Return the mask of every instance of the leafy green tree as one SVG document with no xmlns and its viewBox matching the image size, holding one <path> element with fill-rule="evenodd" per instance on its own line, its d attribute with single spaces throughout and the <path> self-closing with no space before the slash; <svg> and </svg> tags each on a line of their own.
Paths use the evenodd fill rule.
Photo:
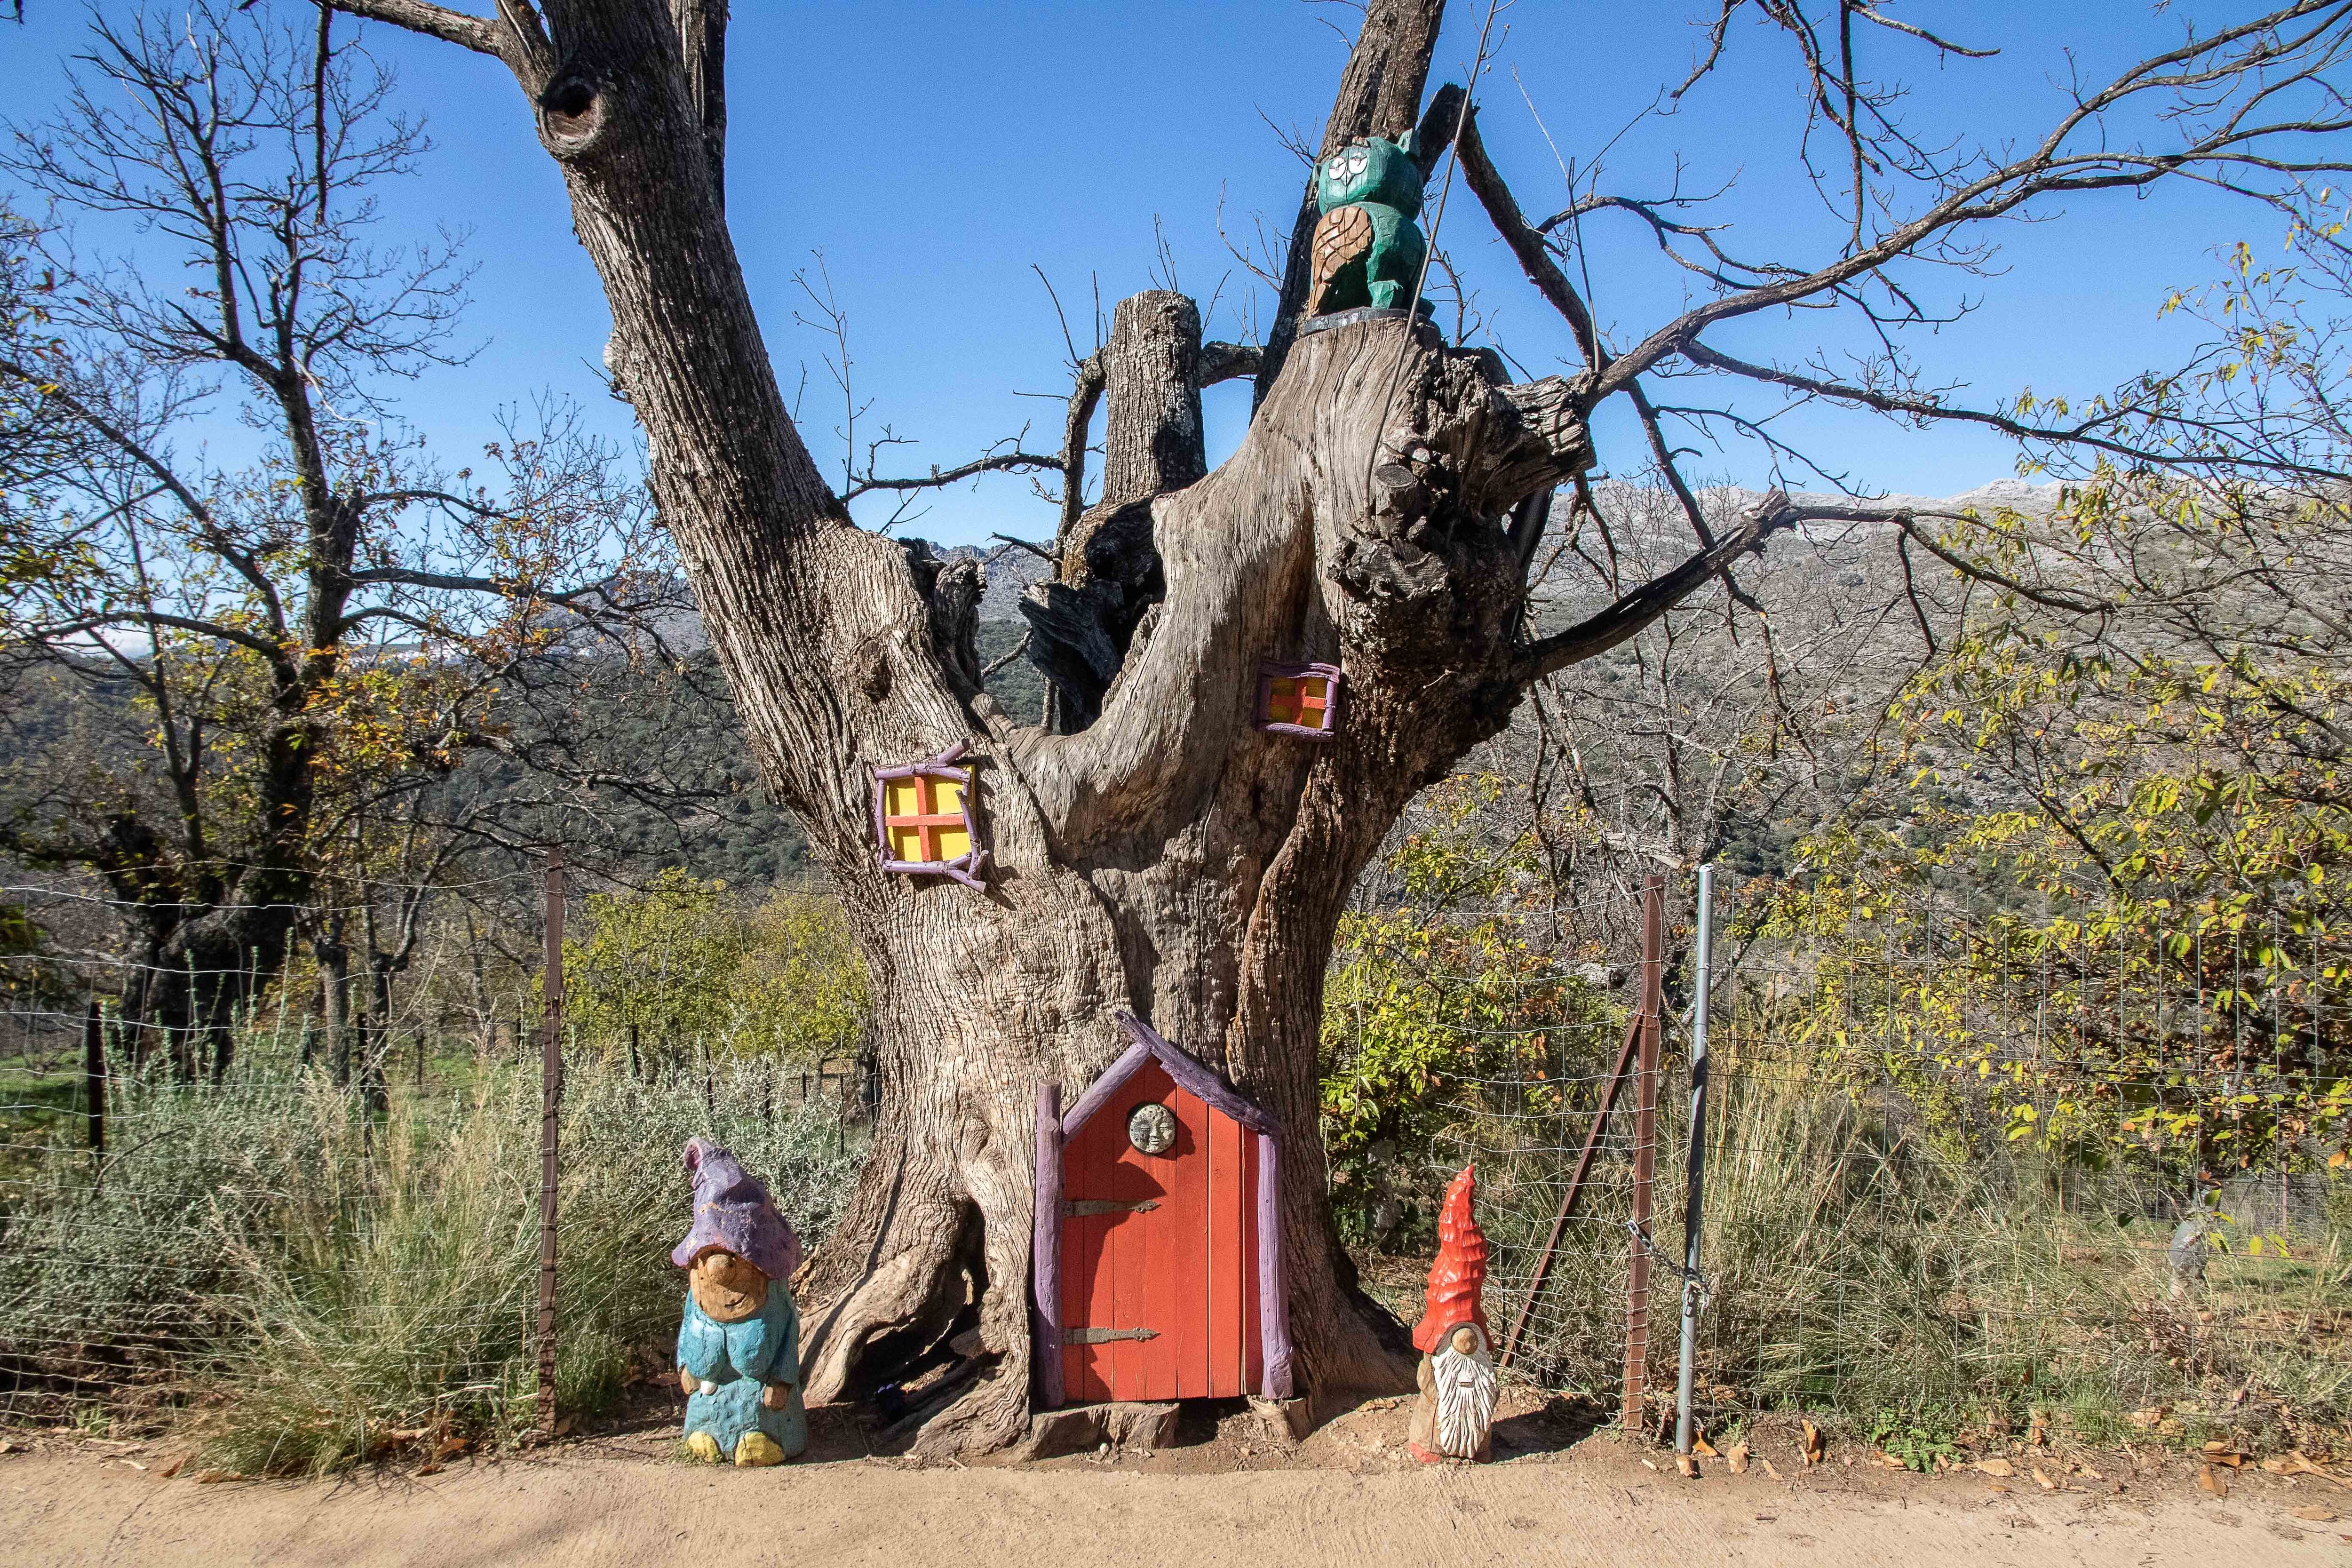
<svg viewBox="0 0 2352 1568">
<path fill-rule="evenodd" d="M 1394 898 L 1343 916 L 1326 990 L 1319 1068 L 1323 1139 L 1330 1162 L 1334 1213 L 1350 1241 L 1385 1250 L 1423 1237 L 1434 1221 L 1447 1159 L 1466 1146 L 1502 1149 L 1528 1119 L 1555 1117 L 1569 1108 L 1565 1079 L 1591 1071 L 1587 1059 L 1612 1011 L 1605 994 L 1563 964 L 1579 954 L 1544 936 L 1550 922 L 1523 919 L 1546 912 L 1558 892 L 1511 780 L 1470 772 L 1445 781 L 1418 804 L 1381 864 L 1378 884 Z"/>
<path fill-rule="evenodd" d="M 856 1052 L 869 1006 L 865 973 L 836 904 L 809 896 L 781 892 L 761 907 L 748 910 L 728 898 L 726 885 L 671 868 L 641 890 L 593 894 L 586 900 L 586 935 L 565 942 L 566 1005 L 583 1039 L 599 1049 L 629 1053 L 634 1065 L 682 1061 L 697 1048 L 779 1055 L 806 1061 Z"/>
<path fill-rule="evenodd" d="M 1903 533 L 1951 574 L 1927 660 L 1886 713 L 1892 760 L 1855 816 L 1807 846 L 1818 879 L 1790 888 L 1766 928 L 1859 949 L 1924 950 L 1936 903 L 1976 902 L 1983 918 L 1971 950 L 1924 969 L 1898 994 L 1829 987 L 1832 1012 L 1879 1010 L 1861 1032 L 1969 1082 L 2005 1136 L 2095 1159 L 2120 1148 L 2153 1152 L 2196 1184 L 2284 1160 L 2345 1163 L 2352 1141 L 2352 548 L 2345 476 L 2352 471 L 2351 261 L 2334 221 L 2296 226 L 2284 262 L 2264 267 L 2241 244 L 2220 283 L 2169 301 L 2211 329 L 2190 363 L 2080 407 L 2042 399 L 2042 415 L 2091 419 L 2160 461 L 2104 452 L 2076 464 L 2029 450 L 2029 461 L 2064 479 L 2054 507 L 1904 517 Z M 2001 999 L 2021 973 L 2050 994 L 2030 1055 L 2014 1049 L 2021 1021 Z"/>
</svg>

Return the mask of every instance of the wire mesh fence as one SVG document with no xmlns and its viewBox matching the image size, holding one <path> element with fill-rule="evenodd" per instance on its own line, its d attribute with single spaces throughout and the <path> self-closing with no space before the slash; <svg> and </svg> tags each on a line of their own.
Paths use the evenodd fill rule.
<svg viewBox="0 0 2352 1568">
<path fill-rule="evenodd" d="M 247 1432 L 255 1471 L 321 1468 L 421 1427 L 510 1434 L 532 1423 L 537 1401 L 541 1082 L 532 990 L 454 989 L 425 967 L 378 989 L 356 1016 L 318 1006 L 310 974 L 283 972 L 267 987 L 244 975 L 180 968 L 194 994 L 232 989 L 242 998 L 217 1025 L 126 1016 L 139 966 L 102 956 L 16 963 L 0 1009 L 0 1421 L 107 1421 L 186 1407 L 216 1408 L 229 1450 Z M 571 1409 L 595 1407 L 635 1371 L 632 1357 L 675 1323 L 677 1285 L 667 1254 L 688 1219 L 675 1152 L 691 1134 L 717 1138 L 770 1176 L 781 1204 L 805 1233 L 821 1237 L 856 1166 L 866 1079 L 856 1062 L 732 1052 L 724 1040 L 647 1041 L 636 1051 L 571 1038 L 562 1055 L 556 1389 Z M 7 894 L 40 915 L 40 889 Z"/>
<path fill-rule="evenodd" d="M 1706 1423 L 1795 1407 L 1900 1424 L 1932 1410 L 2021 1425 L 2037 1416 L 2179 1429 L 2260 1419 L 2341 1423 L 2352 1398 L 2352 1204 L 2343 1170 L 2352 960 L 2329 933 L 2147 910 L 2035 924 L 1817 885 L 1738 889 L 1720 913 L 1696 1397 Z M 0 966 L 0 1419 L 89 1419 L 210 1400 L 228 1430 L 252 1433 L 254 1470 L 321 1466 L 437 1421 L 509 1432 L 530 1422 L 538 1390 L 539 999 L 520 968 L 486 969 L 464 943 L 444 943 L 353 1016 L 320 1005 L 311 972 L 243 977 L 221 1034 L 124 1014 L 142 972 L 89 942 L 69 960 L 22 957 Z M 1550 909 L 1376 912 L 1350 926 L 1327 995 L 1325 1110 L 1337 1204 L 1369 1250 L 1407 1259 L 1393 1305 L 1418 1306 L 1412 1201 L 1475 1161 L 1490 1255 L 1486 1311 L 1518 1377 L 1613 1411 L 1625 1383 L 1632 1261 L 1645 1249 L 1651 1276 L 1643 1419 L 1662 1420 L 1673 1389 L 1681 1269 L 1691 984 L 1681 914 L 1659 944 L 1654 1132 L 1639 1136 L 1642 965 Z M 687 1217 L 670 1152 L 695 1132 L 717 1136 L 767 1174 L 796 1226 L 821 1236 L 853 1174 L 871 1080 L 852 1059 L 801 1060 L 635 1033 L 564 1049 L 558 1388 L 569 1408 L 597 1405 L 676 1320 L 667 1249 Z M 5 891 L 54 930 L 70 921 L 35 889 Z M 1638 1223 L 1644 1144 L 1655 1168 L 1649 1222 Z M 230 976 L 178 967 L 193 994 Z"/>
<path fill-rule="evenodd" d="M 2120 1430 L 2345 1419 L 2352 1394 L 2352 1186 L 2345 1168 L 2347 958 L 2331 935 L 2153 908 L 2035 923 L 1822 887 L 1764 883 L 1736 891 L 1719 915 L 1695 1404 L 1703 1423 L 1795 1408 L 1842 1413 L 1899 1434 L 1928 1412 L 1999 1426 L 2055 1418 Z M 1624 1376 L 1629 1316 L 1648 1315 L 1645 1420 L 1671 1420 L 1687 1155 L 1690 975 L 1683 942 L 1669 944 L 1652 1221 L 1640 1228 L 1634 1085 L 1594 1133 L 1638 999 L 1637 967 L 1591 963 L 1547 911 L 1485 909 L 1442 917 L 1457 928 L 1506 931 L 1488 951 L 1526 953 L 1505 977 L 1424 964 L 1404 984 L 1428 992 L 1417 1026 L 1435 1039 L 1423 1192 L 1475 1160 L 1489 1247 L 1488 1316 L 1517 1376 L 1613 1411 Z M 1329 1031 L 1341 1073 L 1381 1033 L 1339 1019 Z M 1543 1001 L 1498 1026 L 1491 1003 L 1502 992 Z M 1654 1282 L 1646 1304 L 1629 1276 L 1639 1247 Z"/>
</svg>

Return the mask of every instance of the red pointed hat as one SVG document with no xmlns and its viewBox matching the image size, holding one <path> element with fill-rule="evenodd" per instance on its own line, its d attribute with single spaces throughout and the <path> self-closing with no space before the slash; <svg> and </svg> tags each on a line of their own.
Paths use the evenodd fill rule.
<svg viewBox="0 0 2352 1568">
<path fill-rule="evenodd" d="M 1465 1166 L 1448 1186 L 1438 1224 L 1439 1249 L 1428 1279 L 1424 1314 L 1413 1335 L 1414 1345 L 1427 1354 L 1436 1351 L 1448 1331 L 1465 1322 L 1475 1323 L 1491 1344 L 1492 1336 L 1483 1313 L 1481 1297 L 1488 1248 L 1474 1217 L 1475 1166 Z"/>
</svg>

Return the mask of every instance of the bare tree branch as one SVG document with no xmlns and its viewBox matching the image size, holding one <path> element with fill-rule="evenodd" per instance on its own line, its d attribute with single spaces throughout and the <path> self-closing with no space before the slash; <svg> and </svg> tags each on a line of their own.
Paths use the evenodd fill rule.
<svg viewBox="0 0 2352 1568">
<path fill-rule="evenodd" d="M 505 58 L 508 38 L 502 37 L 498 23 L 422 0 L 332 0 L 334 9 L 365 19 L 380 21 L 497 58 Z"/>
<path fill-rule="evenodd" d="M 1701 550 L 1672 570 L 1622 595 L 1607 607 L 1574 626 L 1529 645 L 1519 660 L 1520 679 L 1529 681 L 1599 655 L 1635 636 L 1741 555 L 1759 550 L 1771 533 L 1794 526 L 1801 518 L 1786 495 L 1775 489 L 1747 513 L 1738 528 L 1721 536 L 1712 548 Z"/>
<path fill-rule="evenodd" d="M 1016 451 L 987 455 L 949 469 L 933 468 L 928 476 L 900 479 L 886 479 L 868 474 L 858 478 L 840 498 L 845 503 L 875 491 L 904 492 L 945 487 L 984 473 L 1062 468 L 1063 463 L 1060 458 Z"/>
</svg>

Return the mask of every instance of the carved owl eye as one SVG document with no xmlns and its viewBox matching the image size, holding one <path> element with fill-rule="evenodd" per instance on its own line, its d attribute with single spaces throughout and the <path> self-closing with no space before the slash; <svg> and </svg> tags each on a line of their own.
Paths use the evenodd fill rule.
<svg viewBox="0 0 2352 1568">
<path fill-rule="evenodd" d="M 1369 150 L 1360 147 L 1350 151 L 1348 155 L 1349 172 L 1351 175 L 1360 174 L 1365 168 L 1369 161 Z"/>
<path fill-rule="evenodd" d="M 1347 171 L 1347 160 L 1345 154 L 1334 157 L 1325 168 L 1326 177 L 1336 182 L 1344 178 Z"/>
</svg>

